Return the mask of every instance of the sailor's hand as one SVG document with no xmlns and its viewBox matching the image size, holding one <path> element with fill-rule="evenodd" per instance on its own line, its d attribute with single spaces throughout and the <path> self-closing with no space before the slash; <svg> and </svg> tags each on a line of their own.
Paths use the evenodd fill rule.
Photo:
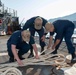
<svg viewBox="0 0 76 75">
<path fill-rule="evenodd" d="M 45 41 L 45 36 L 44 34 L 41 38 L 42 41 Z"/>
<path fill-rule="evenodd" d="M 48 44 L 47 49 L 50 49 L 51 46 L 49 45 Z"/>
<path fill-rule="evenodd" d="M 18 58 L 17 62 L 19 66 L 23 66 L 23 64 L 21 60 L 19 59 Z"/>
<path fill-rule="evenodd" d="M 39 56 L 37 55 L 34 57 L 37 59 L 39 59 Z"/>
<path fill-rule="evenodd" d="M 52 50 L 56 49 L 55 48 L 54 44 L 52 47 Z"/>
</svg>

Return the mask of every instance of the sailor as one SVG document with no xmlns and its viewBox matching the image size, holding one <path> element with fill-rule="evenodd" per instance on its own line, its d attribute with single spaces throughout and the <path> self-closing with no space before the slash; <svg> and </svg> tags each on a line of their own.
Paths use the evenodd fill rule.
<svg viewBox="0 0 76 75">
<path fill-rule="evenodd" d="M 57 20 L 52 23 L 48 22 L 47 24 L 46 22 L 45 28 L 47 32 L 50 32 L 50 36 L 48 48 L 51 47 L 52 43 L 52 41 L 54 33 L 56 33 L 55 39 L 54 42 L 54 46 L 53 44 L 52 49 L 54 49 L 56 50 L 52 53 L 55 54 L 56 54 L 59 47 L 64 37 L 68 50 L 68 52 L 72 55 L 72 59 L 74 59 L 76 55 L 75 54 L 75 49 L 72 43 L 71 38 L 74 31 L 75 26 L 71 21 L 67 20 Z"/>
<path fill-rule="evenodd" d="M 27 20 L 23 28 L 23 30 L 25 30 L 29 28 L 29 32 L 30 30 L 32 37 L 33 35 L 33 38 L 36 31 L 39 35 L 39 40 L 41 48 L 41 53 L 44 49 L 45 43 L 45 34 L 46 34 L 44 30 L 45 25 L 47 22 L 47 20 L 39 16 L 35 16 L 37 17 L 32 17 L 31 19 Z M 33 55 L 33 48 L 31 46 L 30 54 L 28 58 L 32 57 Z M 44 54 L 44 53 L 43 52 L 43 54 Z"/>
<path fill-rule="evenodd" d="M 7 42 L 7 48 L 8 54 L 10 58 L 9 57 L 9 62 L 14 62 L 15 61 L 14 58 L 16 59 L 19 65 L 23 65 L 24 64 L 20 61 L 24 59 L 22 56 L 23 55 L 29 51 L 30 50 L 30 46 L 31 44 L 35 52 L 35 57 L 38 58 L 39 58 L 38 55 L 37 48 L 34 41 L 33 37 L 30 35 L 30 31 L 28 30 L 22 30 L 24 31 L 19 30 L 17 31 L 15 31 L 11 36 Z M 17 49 L 18 49 L 18 50 L 17 51 Z"/>
</svg>

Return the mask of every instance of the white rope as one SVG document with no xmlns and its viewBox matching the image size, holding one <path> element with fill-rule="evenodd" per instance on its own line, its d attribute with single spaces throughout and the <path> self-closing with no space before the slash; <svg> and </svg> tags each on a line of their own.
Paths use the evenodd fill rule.
<svg viewBox="0 0 76 75">
<path fill-rule="evenodd" d="M 62 54 L 49 54 L 55 50 L 47 49 L 49 50 L 46 49 L 40 53 L 40 58 L 39 59 L 35 59 L 34 57 L 28 59 L 22 60 L 22 61 L 24 65 L 22 66 L 31 65 L 62 65 L 60 66 L 64 65 L 64 64 L 66 60 L 65 56 Z M 22 73 L 16 68 L 12 68 L 14 67 L 18 67 L 19 66 L 17 62 L 13 62 L 15 63 L 3 64 L 1 64 L 0 67 L 0 75 L 22 75 Z M 44 51 L 45 53 L 45 55 L 41 55 Z M 5 69 L 3 67 L 7 67 L 7 69 Z M 4 69 L 2 70 L 2 67 Z M 4 70 L 5 70 L 5 72 L 3 71 Z M 10 67 L 11 67 L 11 68 L 10 69 Z"/>
<path fill-rule="evenodd" d="M 0 75 L 22 75 L 21 71 L 16 68 L 12 67 L 7 68 L 9 67 L 1 69 L 0 70 Z M 5 71 L 5 69 L 6 69 L 6 70 Z"/>
</svg>

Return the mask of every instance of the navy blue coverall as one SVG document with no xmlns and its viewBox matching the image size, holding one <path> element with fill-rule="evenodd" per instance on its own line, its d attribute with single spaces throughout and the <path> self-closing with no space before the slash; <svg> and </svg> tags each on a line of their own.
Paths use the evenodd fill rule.
<svg viewBox="0 0 76 75">
<path fill-rule="evenodd" d="M 21 56 L 26 53 L 27 53 L 30 48 L 30 44 L 33 45 L 31 44 L 35 44 L 34 40 L 32 36 L 30 38 L 29 44 L 23 41 L 22 38 L 21 34 L 21 30 L 17 30 L 19 31 L 15 31 L 8 40 L 7 43 L 7 48 L 8 54 L 12 59 L 14 57 L 11 49 L 11 45 L 16 45 L 16 47 L 19 51 L 18 50 L 18 55 Z"/>
<path fill-rule="evenodd" d="M 43 27 L 39 30 L 37 30 L 34 28 L 34 22 L 37 17 L 39 17 L 40 16 L 36 16 L 36 17 L 34 17 L 28 20 L 27 21 L 24 26 L 23 29 L 24 30 L 28 29 L 29 27 L 29 31 L 30 31 L 32 36 L 34 36 L 35 32 L 35 31 L 38 32 L 39 36 L 40 45 L 42 49 L 44 48 L 45 44 L 45 42 L 41 40 L 41 38 L 44 34 L 44 28 L 43 28 L 47 22 L 47 20 L 41 17 L 43 21 L 42 26 Z M 32 50 L 32 46 L 31 49 Z M 32 52 L 33 51 L 31 51 L 31 52 Z"/>
<path fill-rule="evenodd" d="M 75 50 L 75 48 L 74 48 L 72 43 L 71 40 L 72 35 L 74 31 L 75 26 L 71 21 L 67 20 L 56 20 L 58 21 L 54 21 L 53 24 L 55 29 L 54 32 L 50 32 L 50 35 L 53 35 L 55 31 L 56 34 L 54 43 L 57 39 L 60 39 L 60 43 L 56 46 L 55 51 L 56 53 L 57 51 L 57 50 L 59 47 L 61 43 L 63 38 L 64 38 L 69 52 L 70 54 L 74 54 Z"/>
</svg>

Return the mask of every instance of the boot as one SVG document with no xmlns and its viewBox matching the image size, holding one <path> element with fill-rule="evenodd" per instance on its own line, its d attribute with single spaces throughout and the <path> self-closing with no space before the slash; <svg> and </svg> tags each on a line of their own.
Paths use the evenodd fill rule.
<svg viewBox="0 0 76 75">
<path fill-rule="evenodd" d="M 21 55 L 19 51 L 18 54 L 20 60 L 23 60 L 26 59 L 22 57 L 22 53 Z"/>
<path fill-rule="evenodd" d="M 12 62 L 15 62 L 14 57 L 10 57 L 9 60 L 10 64 Z"/>
<path fill-rule="evenodd" d="M 44 47 L 42 47 L 41 50 L 41 52 L 44 51 Z M 44 52 L 40 55 L 45 55 L 45 52 Z"/>
<path fill-rule="evenodd" d="M 34 54 L 29 53 L 31 54 L 27 57 L 29 58 L 34 57 Z"/>
<path fill-rule="evenodd" d="M 23 57 L 19 55 L 19 59 L 22 60 L 26 59 L 24 58 Z"/>
<path fill-rule="evenodd" d="M 72 53 L 72 58 L 71 63 L 76 63 L 76 57 L 75 53 Z"/>
<path fill-rule="evenodd" d="M 57 50 L 56 50 L 51 53 L 52 54 L 57 54 Z"/>
<path fill-rule="evenodd" d="M 72 59 L 74 59 L 76 55 L 74 54 L 76 53 L 72 53 Z"/>
</svg>

